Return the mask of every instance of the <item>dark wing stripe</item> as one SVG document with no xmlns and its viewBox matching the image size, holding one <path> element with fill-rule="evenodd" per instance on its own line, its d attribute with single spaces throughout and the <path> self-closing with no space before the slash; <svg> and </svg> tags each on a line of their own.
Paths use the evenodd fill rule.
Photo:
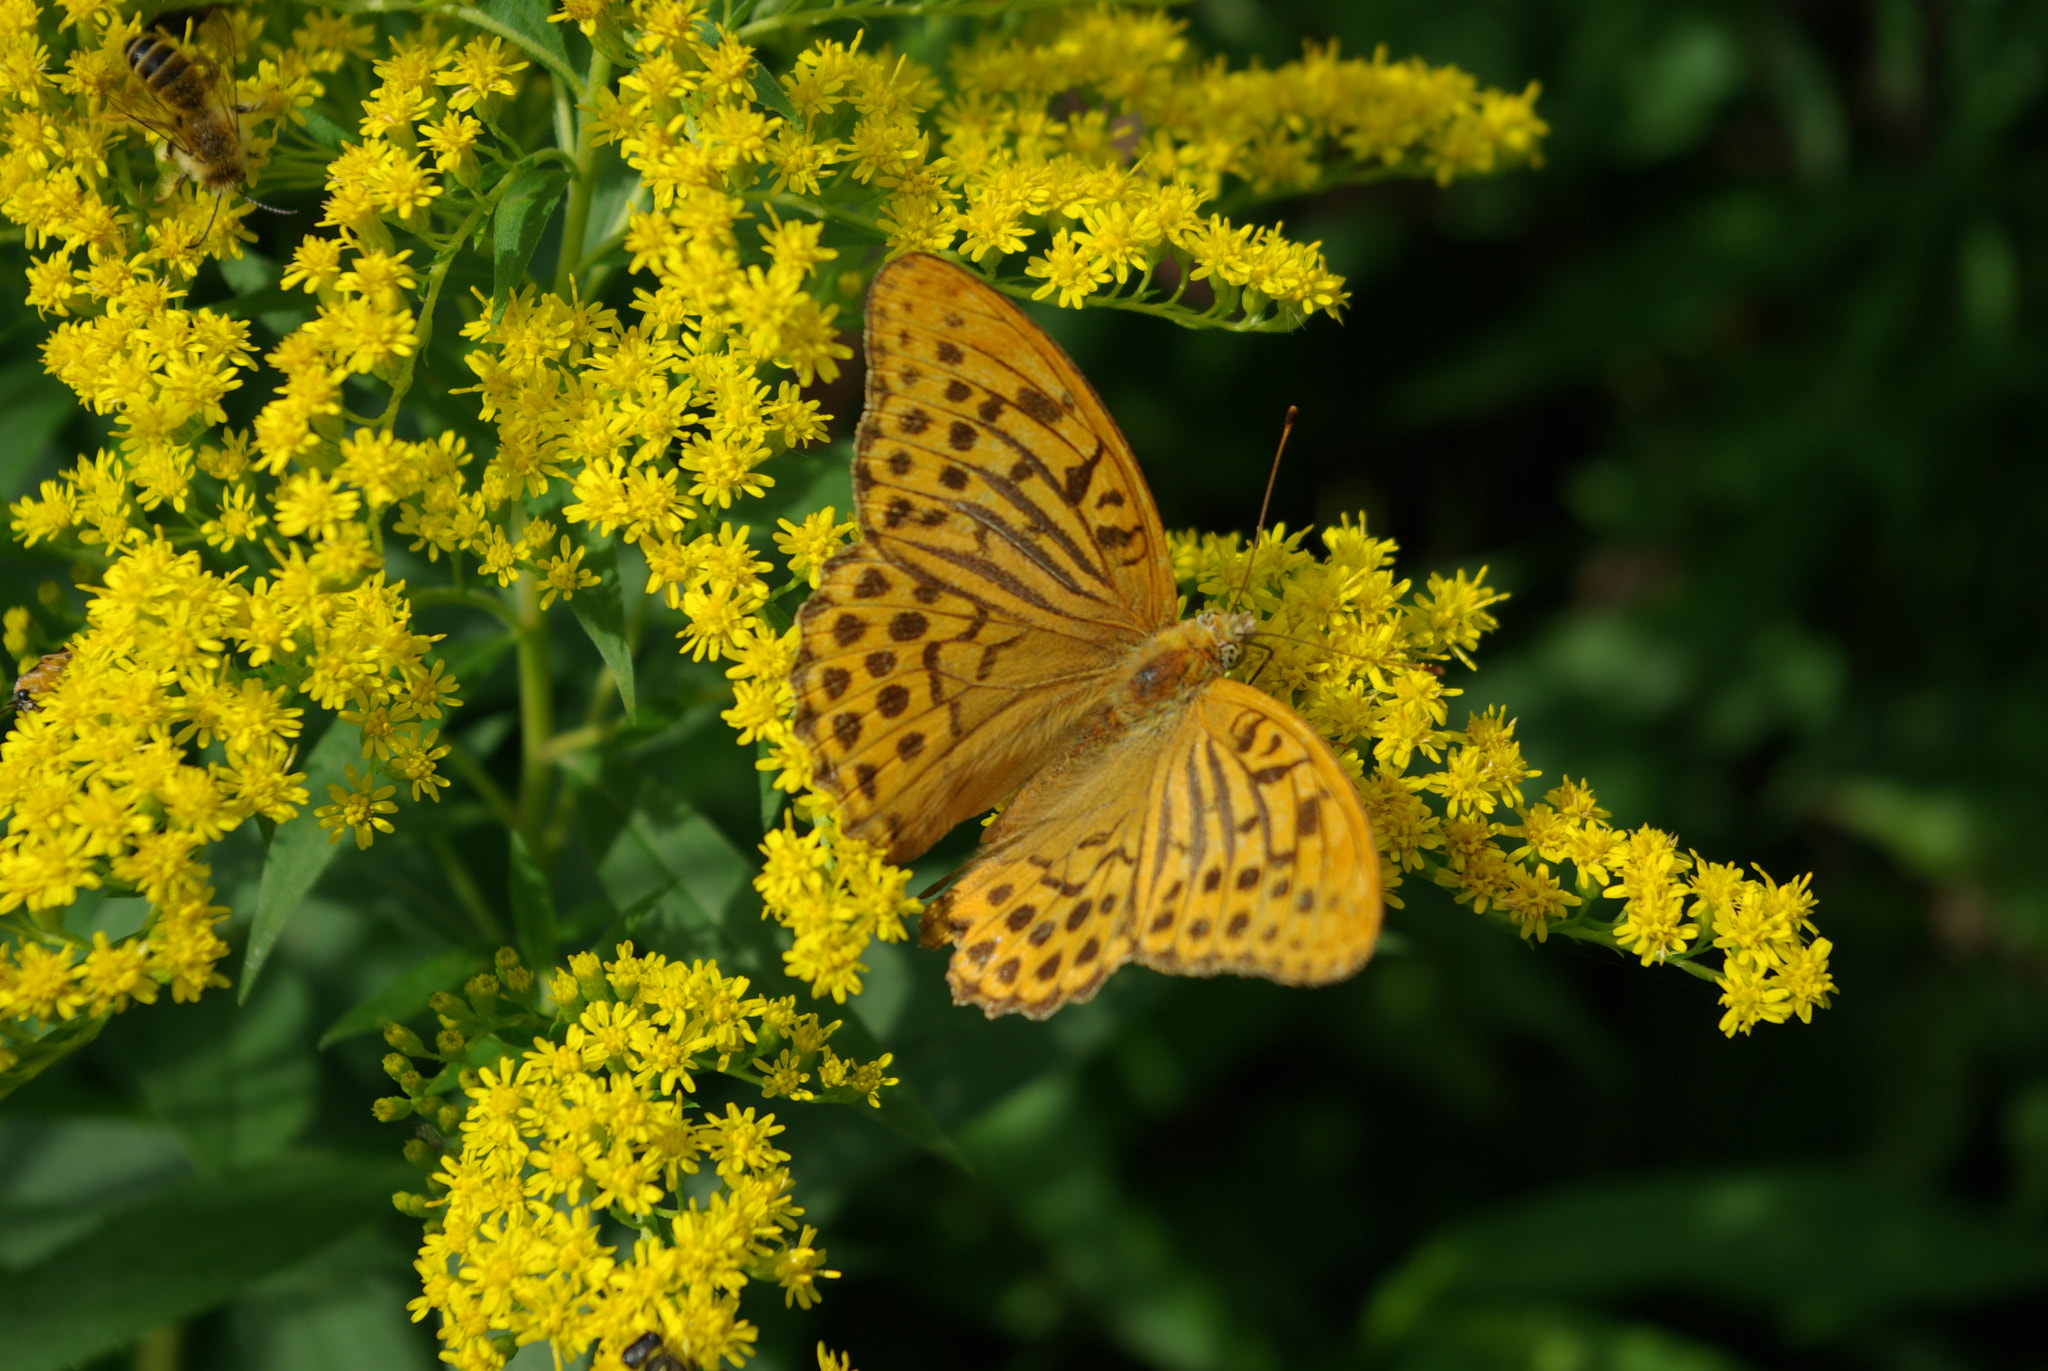
<svg viewBox="0 0 2048 1371">
<path fill-rule="evenodd" d="M 1042 611 L 1056 614 L 1060 612 L 1055 606 L 1022 580 L 987 558 L 941 546 L 900 539 L 927 555 L 956 567 L 1010 595 L 1020 601 Z"/>
<path fill-rule="evenodd" d="M 1025 516 L 1026 526 L 1041 530 L 1061 548 L 1076 569 L 1106 587 L 1114 587 L 1103 560 L 1091 559 L 1056 521 L 1016 483 L 984 464 L 964 461 L 957 455 L 899 433 L 886 433 L 861 443 L 864 453 L 885 440 L 945 461 L 972 467 L 991 490 Z M 1004 444 L 1012 453 L 1030 465 L 1071 511 L 1090 536 L 1090 546 L 1106 554 L 1091 525 L 1068 494 L 1061 479 L 1055 476 L 1026 444 L 992 424 L 929 399 L 919 399 L 913 406 L 931 412 L 954 415 Z M 930 491 L 886 481 L 872 471 L 869 479 L 877 486 L 898 490 L 930 500 Z M 995 527 L 1008 528 L 990 512 L 982 521 Z M 1100 461 L 1103 449 L 1098 440 L 1096 454 L 1087 462 L 1091 468 Z M 893 404 L 884 407 L 884 415 L 897 413 Z M 963 508 L 963 502 L 954 501 L 953 508 Z"/>
<path fill-rule="evenodd" d="M 1206 738 L 1203 750 L 1215 791 L 1215 816 L 1220 826 L 1223 850 L 1224 871 L 1228 872 L 1236 868 L 1237 831 L 1229 783 L 1224 771 L 1224 765 L 1213 738 Z"/>
</svg>

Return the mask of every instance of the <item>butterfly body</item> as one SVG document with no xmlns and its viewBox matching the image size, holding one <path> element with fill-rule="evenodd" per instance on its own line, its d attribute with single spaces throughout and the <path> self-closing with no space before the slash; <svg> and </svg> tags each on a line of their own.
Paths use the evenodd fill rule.
<svg viewBox="0 0 2048 1371">
<path fill-rule="evenodd" d="M 1092 766 L 1104 750 L 1177 723 L 1189 703 L 1205 685 L 1224 674 L 1236 660 L 1242 642 L 1254 630 L 1253 616 L 1205 613 L 1160 629 L 1130 653 L 1124 673 L 1106 684 L 1100 699 L 1034 771 L 1062 772 Z"/>
<path fill-rule="evenodd" d="M 957 1002 L 1039 1018 L 1090 996 L 1113 969 L 1132 960 L 1180 975 L 1247 974 L 1312 985 L 1347 977 L 1369 957 L 1380 921 L 1378 856 L 1356 789 L 1329 747 L 1286 705 L 1227 677 L 1256 624 L 1251 614 L 1204 612 L 1182 621 L 1163 530 L 1137 464 L 1099 399 L 1058 347 L 998 292 L 936 257 L 908 256 L 886 265 L 871 286 L 867 316 L 868 386 L 853 475 L 862 540 L 832 560 L 799 616 L 802 641 L 791 682 L 817 785 L 838 799 L 843 831 L 880 845 L 896 864 L 914 859 L 961 821 L 1008 800 L 968 867 L 924 915 L 924 941 L 959 943 L 948 975 Z"/>
</svg>

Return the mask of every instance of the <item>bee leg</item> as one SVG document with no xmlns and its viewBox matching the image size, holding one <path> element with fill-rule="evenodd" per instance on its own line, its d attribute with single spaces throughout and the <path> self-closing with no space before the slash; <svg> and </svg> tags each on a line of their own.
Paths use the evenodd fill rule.
<svg viewBox="0 0 2048 1371">
<path fill-rule="evenodd" d="M 186 170 L 173 159 L 167 147 L 158 147 L 158 160 L 165 164 L 159 179 L 159 188 L 155 198 L 158 203 L 167 200 L 189 178 Z"/>
</svg>

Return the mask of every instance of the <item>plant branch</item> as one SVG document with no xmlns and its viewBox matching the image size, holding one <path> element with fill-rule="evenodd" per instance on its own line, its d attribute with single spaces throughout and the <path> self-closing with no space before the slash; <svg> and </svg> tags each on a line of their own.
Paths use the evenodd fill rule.
<svg viewBox="0 0 2048 1371">
<path fill-rule="evenodd" d="M 558 253 L 554 292 L 559 297 L 567 297 L 573 286 L 575 270 L 580 262 L 596 180 L 593 164 L 596 151 L 594 120 L 586 116 L 578 121 L 572 162 L 574 170 Z M 609 86 L 612 62 L 601 52 L 593 50 L 586 86 L 589 92 L 601 92 Z"/>
</svg>

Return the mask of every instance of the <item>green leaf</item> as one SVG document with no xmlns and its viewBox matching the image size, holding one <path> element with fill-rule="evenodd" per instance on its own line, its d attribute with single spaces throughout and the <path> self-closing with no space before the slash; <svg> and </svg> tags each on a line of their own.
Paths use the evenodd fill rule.
<svg viewBox="0 0 2048 1371">
<path fill-rule="evenodd" d="M 472 951 L 455 948 L 423 960 L 370 993 L 335 1021 L 320 1037 L 316 1046 L 323 1051 L 334 1043 L 362 1034 L 381 1030 L 384 1023 L 405 1020 L 423 1010 L 431 994 L 457 984 L 490 967 L 490 960 Z"/>
<path fill-rule="evenodd" d="M 286 923 L 341 848 L 315 820 L 310 808 L 329 803 L 329 785 L 346 785 L 346 765 L 361 758 L 360 730 L 336 719 L 307 758 L 306 785 L 309 796 L 308 811 L 280 827 L 268 847 L 237 998 L 246 1002 Z"/>
<path fill-rule="evenodd" d="M 645 896 L 660 892 L 654 905 L 685 928 L 699 931 L 716 930 L 722 922 L 721 911 L 744 875 L 746 863 L 703 816 L 684 807 L 664 821 L 643 811 L 632 814 L 624 831 L 599 863 L 599 878 L 615 905 L 623 909 L 642 904 Z"/>
<path fill-rule="evenodd" d="M 510 833 L 511 845 L 510 890 L 516 933 L 521 953 L 529 967 L 543 970 L 553 966 L 557 944 L 556 915 L 553 893 L 545 873 L 520 833 Z"/>
<path fill-rule="evenodd" d="M 0 1270 L 18 1270 L 34 1263 L 96 1229 L 106 1211 L 144 1191 L 189 1176 L 193 1170 L 175 1134 L 159 1121 L 130 1117 L 31 1115 L 14 1112 L 0 1119 L 0 1152 L 8 1159 L 0 1172 Z"/>
<path fill-rule="evenodd" d="M 0 368 L 0 411 L 7 415 L 8 442 L 0 447 L 0 497 L 13 498 L 25 492 L 42 468 L 48 450 L 60 429 L 76 412 L 76 403 L 46 374 L 39 358 L 29 357 L 17 359 Z"/>
<path fill-rule="evenodd" d="M 493 254 L 493 318 L 500 316 L 506 303 L 526 278 L 528 266 L 549 217 L 567 187 L 568 173 L 558 160 L 536 162 L 530 157 L 514 168 L 501 191 L 495 215 Z"/>
<path fill-rule="evenodd" d="M 779 81 L 766 64 L 757 62 L 754 68 L 753 81 L 755 97 L 760 104 L 787 120 L 799 130 L 805 129 L 805 122 L 789 99 Z"/>
<path fill-rule="evenodd" d="M 316 109 L 307 108 L 294 111 L 294 122 L 298 122 L 309 137 L 321 147 L 331 152 L 338 153 L 351 143 L 352 139 L 348 130 Z"/>
<path fill-rule="evenodd" d="M 274 1160 L 314 1121 L 319 1093 L 319 1062 L 310 1042 L 314 1001 L 299 967 L 291 966 L 269 978 L 247 1004 L 209 995 L 168 1022 L 155 1024 L 145 1038 L 123 1045 L 123 1067 L 132 1070 L 150 1115 L 172 1127 L 195 1166 L 212 1175 Z"/>
<path fill-rule="evenodd" d="M 603 658 L 617 686 L 625 719 L 630 725 L 638 713 L 632 649 L 625 635 L 625 595 L 618 569 L 616 543 L 608 539 L 586 547 L 584 565 L 600 575 L 600 584 L 578 592 L 569 601 L 571 610 Z"/>
<path fill-rule="evenodd" d="M 406 1314 L 406 1300 L 418 1290 L 395 1272 L 386 1271 L 337 1280 L 323 1273 L 304 1279 L 273 1282 L 237 1301 L 232 1317 L 237 1351 L 243 1353 L 243 1365 L 254 1367 L 305 1368 L 321 1371 L 433 1371 L 439 1365 Z"/>
<path fill-rule="evenodd" d="M 1578 1309 L 1544 1306 L 1491 1306 L 1459 1311 L 1459 1317 L 1441 1320 L 1402 1347 L 1392 1362 L 1393 1371 L 1476 1371 L 1480 1368 L 1574 1367 L 1579 1371 L 1738 1371 L 1747 1364 L 1722 1348 L 1649 1323 L 1613 1319 Z"/>
<path fill-rule="evenodd" d="M 230 288 L 238 300 L 245 300 L 275 286 L 281 275 L 277 262 L 254 251 L 245 250 L 239 258 L 223 259 L 217 264 L 223 280 Z"/>
<path fill-rule="evenodd" d="M 1424 1248 L 1383 1286 L 1366 1321 L 1376 1342 L 1398 1338 L 1440 1298 L 1631 1299 L 1665 1291 L 1778 1314 L 1816 1335 L 1917 1306 L 1952 1305 L 2015 1296 L 2048 1280 L 2048 1239 L 2018 1226 L 1995 1222 L 1883 1178 L 1839 1170 L 1801 1170 L 1649 1178 L 1558 1191 L 1470 1223 Z"/>
<path fill-rule="evenodd" d="M 0 1282 L 0 1363 L 13 1371 L 58 1371 L 102 1355 L 161 1325 L 188 1319 L 332 1245 L 336 1240 L 390 1212 L 390 1193 L 418 1184 L 418 1172 L 401 1164 L 328 1157 L 292 1157 L 218 1178 L 195 1179 L 167 1186 L 135 1204 L 113 1211 L 91 1232 Z"/>
<path fill-rule="evenodd" d="M 860 1114 L 872 1116 L 903 1137 L 968 1173 L 974 1169 L 956 1140 L 936 1123 L 915 1091 L 899 1073 L 899 1083 L 879 1091 L 879 1108 L 863 1101 L 847 1103 Z M 841 1055 L 863 1060 L 878 1060 L 885 1049 L 856 1014 L 849 1012 L 839 1017 L 840 1026 L 833 1034 L 833 1049 Z"/>
</svg>

